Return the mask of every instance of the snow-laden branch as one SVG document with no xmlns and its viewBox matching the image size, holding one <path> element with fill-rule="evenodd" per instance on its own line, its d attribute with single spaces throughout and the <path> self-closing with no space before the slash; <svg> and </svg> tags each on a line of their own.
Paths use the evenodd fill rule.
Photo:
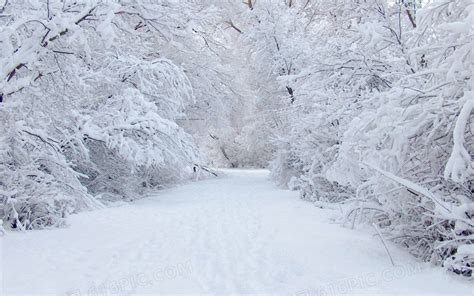
<svg viewBox="0 0 474 296">
<path fill-rule="evenodd" d="M 473 111 L 474 109 L 474 91 L 468 91 L 463 95 L 467 99 L 462 108 L 456 121 L 453 133 L 453 144 L 452 151 L 445 168 L 444 175 L 445 179 L 451 178 L 453 181 L 461 183 L 474 176 L 474 150 L 469 152 L 465 146 L 464 138 L 466 137 L 468 124 L 474 121 Z"/>
<path fill-rule="evenodd" d="M 366 165 L 373 169 L 377 171 L 386 177 L 414 191 L 415 192 L 419 193 L 433 201 L 436 204 L 442 208 L 446 213 L 450 213 L 451 212 L 434 194 L 425 188 L 415 183 L 405 179 L 397 176 L 389 172 L 383 170 L 369 163 L 365 163 L 365 166 Z"/>
</svg>

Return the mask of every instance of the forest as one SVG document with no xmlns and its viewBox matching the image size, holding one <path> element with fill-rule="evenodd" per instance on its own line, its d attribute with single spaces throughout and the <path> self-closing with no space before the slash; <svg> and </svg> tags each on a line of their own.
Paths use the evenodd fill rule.
<svg viewBox="0 0 474 296">
<path fill-rule="evenodd" d="M 190 182 L 216 178 L 215 168 L 269 169 L 272 180 L 279 186 L 296 192 L 308 204 L 338 212 L 337 222 L 348 228 L 368 227 L 423 262 L 429 262 L 462 277 L 472 278 L 474 265 L 474 111 L 473 56 L 474 2 L 469 0 L 96 0 L 0 0 L 0 222 L 0 232 L 6 237 L 16 232 L 67 227 L 71 215 L 135 202 L 149 194 Z"/>
</svg>

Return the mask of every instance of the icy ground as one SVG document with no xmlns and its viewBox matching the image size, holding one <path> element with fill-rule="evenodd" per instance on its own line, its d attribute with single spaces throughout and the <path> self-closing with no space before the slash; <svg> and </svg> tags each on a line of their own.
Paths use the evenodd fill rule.
<svg viewBox="0 0 474 296">
<path fill-rule="evenodd" d="M 296 193 L 279 189 L 269 181 L 267 171 L 227 170 L 227 177 L 199 182 L 164 191 L 129 205 L 75 215 L 70 218 L 70 227 L 65 229 L 11 233 L 1 239 L 3 295 L 17 293 L 89 295 L 144 293 L 213 293 L 217 294 L 240 293 L 259 293 L 309 295 L 376 294 L 447 294 L 472 295 L 472 285 L 446 274 L 442 269 L 419 263 L 393 245 L 388 245 L 397 265 L 393 268 L 379 238 L 366 231 L 350 230 L 330 222 L 331 211 L 315 208 L 310 203 L 299 200 Z"/>
</svg>

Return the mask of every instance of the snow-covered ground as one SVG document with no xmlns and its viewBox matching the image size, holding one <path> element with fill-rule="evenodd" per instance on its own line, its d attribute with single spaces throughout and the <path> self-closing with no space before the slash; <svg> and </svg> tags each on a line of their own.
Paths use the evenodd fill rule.
<svg viewBox="0 0 474 296">
<path fill-rule="evenodd" d="M 17 294 L 43 294 L 82 295 L 168 293 L 202 294 L 255 293 L 310 295 L 371 294 L 449 294 L 472 295 L 472 285 L 448 274 L 441 269 L 419 263 L 394 245 L 388 245 L 397 266 L 392 266 L 380 240 L 366 232 L 350 230 L 330 222 L 331 211 L 315 208 L 311 204 L 298 199 L 297 193 L 279 189 L 268 179 L 268 172 L 259 170 L 226 170 L 227 177 L 198 182 L 161 192 L 129 205 L 80 214 L 70 217 L 70 228 L 9 234 L 1 239 L 2 295 Z"/>
</svg>

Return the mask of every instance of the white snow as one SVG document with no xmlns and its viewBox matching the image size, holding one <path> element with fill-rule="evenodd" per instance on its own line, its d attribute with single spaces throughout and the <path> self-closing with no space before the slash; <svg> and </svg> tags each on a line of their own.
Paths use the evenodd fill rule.
<svg viewBox="0 0 474 296">
<path fill-rule="evenodd" d="M 228 170 L 226 177 L 198 182 L 163 191 L 128 205 L 77 214 L 70 218 L 70 228 L 23 232 L 11 232 L 0 238 L 1 248 L 2 295 L 18 294 L 67 294 L 78 295 L 146 293 L 213 293 L 217 294 L 254 293 L 309 295 L 371 294 L 429 294 L 472 295 L 472 285 L 438 268 L 418 262 L 396 246 L 387 244 L 396 265 L 392 266 L 380 239 L 368 232 L 356 231 L 331 223 L 332 211 L 318 209 L 310 203 L 299 200 L 297 193 L 279 189 L 268 180 L 268 172 L 263 170 Z"/>
</svg>

